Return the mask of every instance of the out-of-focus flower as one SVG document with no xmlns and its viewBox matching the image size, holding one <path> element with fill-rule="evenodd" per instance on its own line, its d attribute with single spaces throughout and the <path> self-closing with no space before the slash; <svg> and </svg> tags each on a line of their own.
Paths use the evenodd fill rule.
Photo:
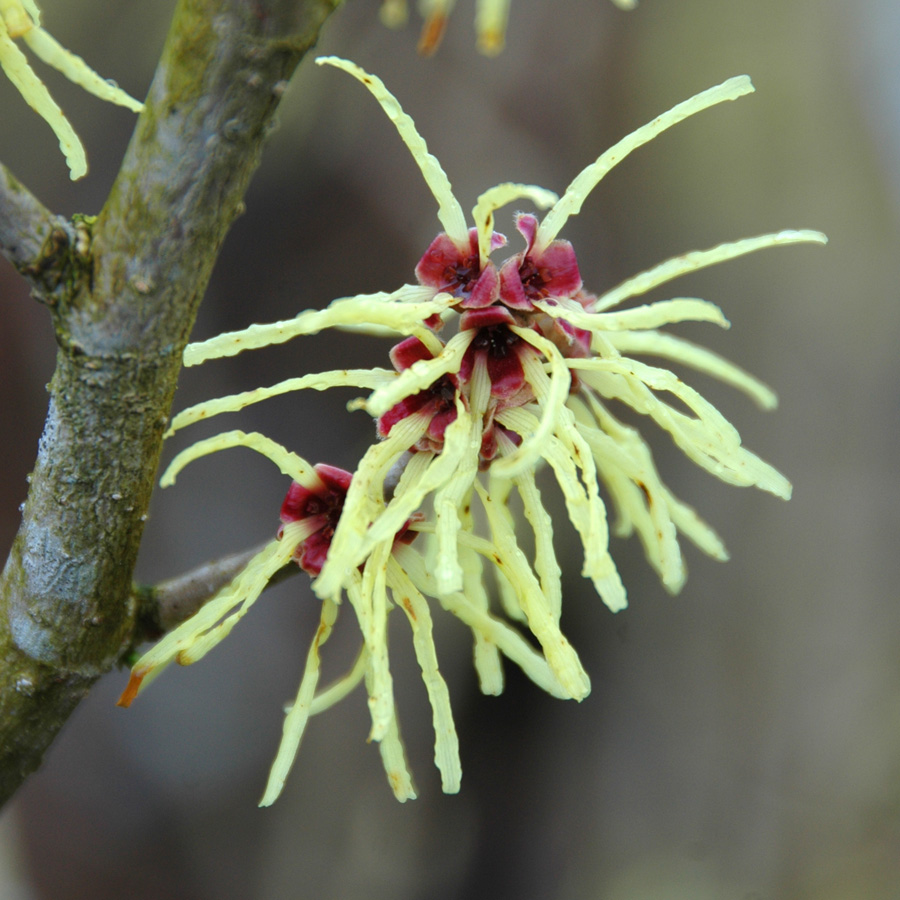
<svg viewBox="0 0 900 900">
<path fill-rule="evenodd" d="M 476 0 L 475 26 L 479 51 L 486 55 L 493 56 L 499 54 L 504 47 L 510 0 Z M 424 22 L 419 42 L 419 52 L 426 56 L 434 53 L 441 43 L 451 11 L 455 5 L 456 0 L 420 0 L 419 6 Z M 409 18 L 407 0 L 382 0 L 380 15 L 383 23 L 392 28 L 403 27 Z M 637 0 L 611 0 L 618 8 L 625 10 L 633 9 L 637 4 Z"/>
<path fill-rule="evenodd" d="M 87 162 L 84 149 L 73 128 L 42 82 L 33 70 L 24 54 L 15 43 L 15 39 L 21 38 L 37 57 L 60 72 L 73 82 L 103 100 L 124 106 L 135 112 L 141 112 L 143 105 L 90 68 L 84 60 L 61 46 L 40 24 L 40 12 L 34 0 L 0 0 L 0 67 L 30 106 L 50 125 L 57 137 L 74 181 L 87 173 Z"/>
</svg>

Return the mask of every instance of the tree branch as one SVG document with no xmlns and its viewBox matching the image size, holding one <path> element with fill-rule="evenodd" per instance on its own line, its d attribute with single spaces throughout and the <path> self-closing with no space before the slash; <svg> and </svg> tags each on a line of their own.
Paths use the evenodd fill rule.
<svg viewBox="0 0 900 900">
<path fill-rule="evenodd" d="M 0 581 L 0 797 L 4 801 L 39 763 L 47 746 L 90 686 L 131 647 L 139 617 L 132 590 L 132 575 L 183 350 L 215 260 L 259 160 L 262 145 L 285 84 L 338 0 L 180 0 L 149 95 L 111 194 L 96 222 L 81 221 L 81 234 L 67 260 L 52 308 L 59 347 L 48 413 L 21 525 Z M 16 253 L 33 258 L 36 238 L 23 242 Z M 9 183 L 26 215 L 35 205 Z"/>
</svg>

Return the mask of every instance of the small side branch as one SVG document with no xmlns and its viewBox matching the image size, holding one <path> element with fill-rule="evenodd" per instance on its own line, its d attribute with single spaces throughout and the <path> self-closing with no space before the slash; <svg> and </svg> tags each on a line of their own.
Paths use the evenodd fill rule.
<svg viewBox="0 0 900 900">
<path fill-rule="evenodd" d="M 189 572 L 149 587 L 140 586 L 136 590 L 138 611 L 133 650 L 143 642 L 157 639 L 191 617 L 241 572 L 248 562 L 268 544 L 263 544 L 257 547 L 208 562 Z M 269 582 L 269 586 L 280 582 L 301 571 L 298 566 L 291 563 L 278 572 Z"/>
<path fill-rule="evenodd" d="M 0 162 L 0 251 L 30 283 L 35 290 L 42 294 L 46 291 L 46 280 L 43 276 L 72 241 L 72 226 L 64 219 L 51 212 Z"/>
</svg>

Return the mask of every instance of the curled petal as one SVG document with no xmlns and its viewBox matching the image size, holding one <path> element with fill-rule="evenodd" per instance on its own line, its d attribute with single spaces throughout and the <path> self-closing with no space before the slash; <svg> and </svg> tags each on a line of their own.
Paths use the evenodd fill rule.
<svg viewBox="0 0 900 900">
<path fill-rule="evenodd" d="M 458 246 L 464 246 L 468 236 L 463 210 L 453 194 L 449 179 L 437 159 L 429 153 L 426 143 L 419 134 L 412 119 L 405 113 L 397 100 L 377 77 L 366 72 L 352 62 L 332 56 L 316 59 L 318 65 L 331 65 L 346 71 L 366 86 L 394 124 L 401 138 L 409 149 L 438 205 L 438 217 L 445 231 Z"/>
<path fill-rule="evenodd" d="M 478 249 L 480 264 L 484 265 L 490 253 L 506 243 L 506 239 L 493 231 L 494 222 L 493 213 L 498 209 L 518 199 L 528 199 L 540 209 L 547 209 L 558 201 L 558 195 L 553 192 L 539 186 L 506 182 L 489 189 L 480 195 L 472 212 L 478 235 Z M 502 238 L 502 243 L 497 243 L 497 237 Z"/>
<path fill-rule="evenodd" d="M 282 473 L 303 484 L 314 486 L 320 483 L 314 469 L 301 457 L 288 450 L 276 442 L 257 432 L 246 433 L 240 430 L 233 430 L 197 442 L 179 453 L 171 462 L 161 478 L 160 483 L 162 487 L 168 487 L 174 484 L 177 476 L 186 465 L 200 457 L 234 447 L 247 447 L 265 456 L 277 466 Z"/>
<path fill-rule="evenodd" d="M 714 105 L 737 98 L 753 91 L 753 86 L 748 76 L 738 76 L 702 92 L 677 105 L 619 141 L 588 166 L 571 182 L 561 199 L 546 216 L 540 226 L 534 243 L 538 251 L 548 245 L 559 234 L 569 217 L 578 214 L 585 199 L 608 172 L 634 150 L 653 139 L 664 131 L 687 118 Z"/>
<path fill-rule="evenodd" d="M 797 243 L 808 243 L 827 244 L 827 238 L 824 234 L 811 230 L 785 230 L 783 231 L 721 244 L 707 250 L 693 251 L 677 256 L 628 279 L 617 287 L 601 296 L 593 306 L 593 311 L 600 312 L 614 306 L 631 297 L 637 296 L 684 274 L 704 268 L 766 248 Z"/>
</svg>

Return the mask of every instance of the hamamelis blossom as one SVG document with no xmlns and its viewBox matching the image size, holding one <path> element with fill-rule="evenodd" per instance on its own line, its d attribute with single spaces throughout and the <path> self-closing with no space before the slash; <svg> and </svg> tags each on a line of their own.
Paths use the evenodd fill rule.
<svg viewBox="0 0 900 900">
<path fill-rule="evenodd" d="M 775 406 L 774 394 L 749 374 L 711 352 L 661 330 L 666 324 L 690 321 L 729 325 L 718 307 L 704 300 L 681 297 L 614 309 L 678 276 L 764 248 L 800 242 L 825 243 L 818 231 L 783 231 L 684 254 L 645 271 L 598 297 L 584 288 L 574 247 L 558 235 L 601 179 L 630 152 L 694 113 L 753 91 L 749 78 L 736 77 L 683 102 L 617 143 L 580 172 L 561 196 L 538 186 L 504 183 L 479 196 L 469 226 L 445 174 L 408 117 L 380 80 L 347 61 L 329 57 L 318 60 L 345 70 L 363 83 L 393 121 L 437 201 L 441 232 L 427 247 L 415 270 L 418 281 L 395 291 L 344 298 L 286 321 L 259 325 L 187 346 L 184 358 L 188 366 L 334 327 L 401 338 L 389 354 L 393 368 L 345 369 L 311 374 L 193 406 L 174 417 L 170 431 L 294 390 L 354 386 L 371 392 L 350 406 L 367 410 L 376 420 L 378 439 L 365 453 L 352 477 L 318 472 L 264 436 L 230 432 L 199 442 L 178 455 L 163 483 L 191 459 L 235 445 L 250 446 L 272 458 L 295 483 L 283 532 L 218 599 L 148 653 L 136 666 L 124 700 L 167 661 L 192 662 L 226 634 L 278 568 L 293 557 L 315 577 L 313 588 L 323 602 L 322 624 L 310 652 L 300 694 L 285 722 L 285 737 L 263 802 L 277 795 L 309 715 L 364 678 L 368 689 L 372 726 L 397 796 L 412 795 L 404 777 L 387 659 L 386 614 L 392 604 L 406 610 L 435 715 L 436 755 L 446 791 L 458 786 L 458 760 L 431 644 L 419 598 L 432 597 L 473 627 L 476 669 L 486 694 L 502 690 L 501 654 L 513 659 L 553 695 L 581 700 L 590 690 L 589 678 L 561 629 L 562 591 L 552 523 L 536 479 L 539 469 L 550 468 L 582 545 L 583 570 L 611 611 L 626 606 L 625 590 L 610 554 L 606 494 L 619 535 L 636 534 L 666 588 L 679 591 L 685 576 L 679 534 L 716 559 L 727 558 L 723 544 L 711 527 L 664 485 L 640 431 L 615 417 L 616 404 L 655 421 L 692 460 L 726 482 L 790 496 L 786 478 L 742 446 L 738 432 L 713 406 L 671 371 L 635 358 L 648 355 L 708 374 L 749 394 L 764 410 Z M 336 687 L 316 696 L 318 653 L 344 593 L 356 611 L 364 639 L 363 661 Z M 502 261 L 492 259 L 508 242 L 493 230 L 496 209 L 523 199 L 548 212 L 541 218 L 522 212 L 514 220 L 524 246 Z M 489 611 L 492 579 L 505 617 L 526 627 L 540 647 L 522 662 L 522 636 Z M 525 519 L 518 522 L 509 506 L 517 494 Z M 410 532 L 427 533 L 427 539 L 408 546 Z"/>
<path fill-rule="evenodd" d="M 388 657 L 387 616 L 392 608 L 402 609 L 410 625 L 414 648 L 433 713 L 436 767 L 440 770 L 444 792 L 458 792 L 462 771 L 447 685 L 439 672 L 429 599 L 438 596 L 424 556 L 411 546 L 423 523 L 416 515 L 370 552 L 364 564 L 348 578 L 343 591 L 322 600 L 320 620 L 308 652 L 301 682 L 295 701 L 286 710 L 283 735 L 260 805 L 272 804 L 281 792 L 310 717 L 333 706 L 364 681 L 372 723 L 369 738 L 377 742 L 391 788 L 401 802 L 416 796 L 401 740 Z M 235 431 L 200 442 L 177 456 L 163 476 L 163 485 L 172 484 L 184 465 L 206 454 L 234 447 L 247 447 L 263 454 L 294 479 L 282 506 L 279 535 L 250 561 L 241 574 L 191 618 L 166 636 L 136 663 L 118 705 L 127 706 L 172 661 L 186 666 L 198 661 L 226 637 L 259 597 L 271 577 L 292 560 L 312 576 L 320 572 L 352 482 L 352 473 L 322 464 L 314 466 L 262 435 Z M 556 697 L 568 696 L 546 661 L 514 628 L 488 612 L 487 596 L 478 578 L 467 591 L 442 594 L 439 603 L 471 628 L 476 640 L 476 663 L 485 690 L 496 694 L 502 688 L 500 654 L 515 662 L 535 683 Z M 344 593 L 353 609 L 362 632 L 362 645 L 352 669 L 328 687 L 319 691 L 321 649 L 330 636 Z M 487 556 L 500 572 L 513 569 L 516 560 L 488 542 L 467 535 L 461 552 L 476 572 L 478 555 Z M 406 485 L 401 477 L 395 492 L 402 497 Z"/>
<path fill-rule="evenodd" d="M 20 38 L 39 59 L 59 71 L 71 81 L 103 100 L 124 106 L 135 112 L 141 112 L 143 105 L 90 68 L 84 60 L 61 46 L 40 24 L 40 12 L 34 0 L 0 0 L 0 67 L 30 106 L 50 125 L 57 137 L 73 181 L 87 173 L 87 162 L 84 148 L 71 125 L 14 40 Z"/>
<path fill-rule="evenodd" d="M 486 55 L 493 56 L 499 54 L 504 47 L 510 0 L 476 0 L 475 26 L 479 51 Z M 450 14 L 457 0 L 420 0 L 419 6 L 424 22 L 419 42 L 419 52 L 425 55 L 431 55 L 437 50 L 442 40 Z M 394 28 L 403 26 L 408 18 L 407 0 L 382 0 L 381 17 L 384 24 Z M 636 6 L 636 0 L 611 0 L 619 9 L 630 10 Z"/>
<path fill-rule="evenodd" d="M 361 406 L 377 417 L 381 439 L 361 459 L 327 558 L 314 587 L 321 597 L 333 595 L 376 547 L 429 502 L 433 506 L 436 549 L 434 575 L 439 592 L 460 591 L 466 576 L 458 554 L 461 511 L 481 500 L 479 472 L 488 470 L 497 489 L 486 496 L 530 496 L 528 520 L 538 549 L 533 567 L 551 607 L 558 607 L 559 581 L 549 517 L 540 514 L 535 472 L 546 462 L 553 472 L 583 546 L 583 570 L 612 611 L 626 606 L 626 594 L 609 552 L 609 525 L 600 487 L 605 487 L 615 512 L 617 534 L 637 534 L 666 587 L 677 592 L 686 575 L 677 538 L 679 532 L 716 559 L 727 555 L 716 533 L 661 483 L 649 448 L 636 430 L 616 419 L 610 401 L 626 405 L 664 429 L 687 456 L 725 482 L 759 487 L 785 499 L 791 492 L 786 478 L 742 446 L 737 432 L 712 405 L 670 371 L 632 357 L 650 354 L 714 376 L 747 393 L 764 409 L 776 405 L 773 393 L 749 374 L 711 352 L 660 330 L 666 324 L 691 320 L 729 326 L 720 309 L 705 300 L 679 297 L 617 311 L 612 308 L 686 273 L 768 247 L 826 240 L 818 231 L 784 231 L 687 253 L 639 274 L 599 297 L 584 290 L 574 248 L 558 234 L 604 175 L 633 150 L 689 116 L 754 90 L 747 76 L 734 78 L 684 101 L 617 143 L 580 172 L 561 197 L 535 186 L 506 183 L 484 192 L 473 209 L 474 228 L 469 228 L 445 174 L 408 117 L 380 80 L 346 61 L 330 57 L 318 60 L 348 71 L 369 89 L 395 124 L 436 199 L 442 229 L 416 266 L 419 286 L 406 285 L 392 293 L 346 298 L 286 322 L 255 326 L 187 347 L 184 361 L 189 365 L 334 326 L 409 336 L 391 351 L 395 370 L 342 370 L 292 379 L 274 386 L 201 404 L 176 416 L 173 429 L 292 389 L 352 385 L 373 389 Z M 515 222 L 526 246 L 498 265 L 490 256 L 507 242 L 493 230 L 494 211 L 521 198 L 549 210 L 542 220 L 520 213 Z M 402 497 L 384 490 L 389 474 L 405 464 L 408 489 Z M 446 341 L 435 332 L 452 319 L 459 327 Z M 578 696 L 577 679 L 559 677 Z M 518 608 L 505 590 L 508 611 Z"/>
</svg>

